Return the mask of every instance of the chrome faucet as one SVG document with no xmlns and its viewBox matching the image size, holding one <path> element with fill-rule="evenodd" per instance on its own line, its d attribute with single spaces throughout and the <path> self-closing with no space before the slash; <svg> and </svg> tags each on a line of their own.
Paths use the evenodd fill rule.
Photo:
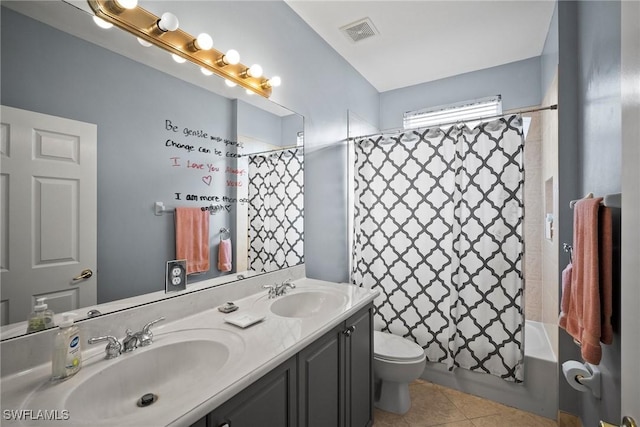
<svg viewBox="0 0 640 427">
<path fill-rule="evenodd" d="M 296 288 L 296 285 L 289 280 L 286 280 L 280 285 L 279 290 L 279 295 L 283 295 L 286 294 L 287 288 L 294 289 Z"/>
<path fill-rule="evenodd" d="M 271 285 L 263 285 L 263 288 L 268 289 L 268 298 L 271 299 L 276 297 L 277 296 L 276 293 L 277 285 L 275 284 Z"/>
<path fill-rule="evenodd" d="M 127 336 L 123 339 L 122 344 L 122 352 L 130 352 L 134 350 L 138 347 L 138 338 L 137 334 L 133 334 L 131 330 L 132 329 L 127 328 L 126 331 Z"/>
<path fill-rule="evenodd" d="M 165 320 L 165 316 L 157 319 L 150 322 L 143 326 L 142 330 L 131 335 L 137 339 L 137 346 L 143 347 L 152 344 L 153 340 L 153 334 L 149 328 L 159 322 Z M 129 331 L 128 334 L 129 335 L 131 331 Z"/>
<path fill-rule="evenodd" d="M 94 344 L 105 341 L 109 341 L 105 349 L 106 352 L 105 359 L 112 359 L 118 357 L 121 353 L 122 347 L 118 339 L 113 336 L 107 335 L 108 336 L 94 337 L 88 339 L 88 344 Z"/>
<path fill-rule="evenodd" d="M 262 288 L 269 289 L 268 294 L 269 299 L 275 298 L 279 296 L 285 295 L 288 287 L 289 288 L 293 289 L 297 286 L 289 280 L 285 280 L 282 284 L 265 285 L 264 284 Z"/>
<path fill-rule="evenodd" d="M 134 351 L 138 347 L 149 346 L 153 341 L 153 334 L 149 328 L 155 324 L 166 319 L 165 317 L 161 317 L 144 325 L 141 331 L 134 333 L 129 329 L 126 330 L 127 337 L 123 338 L 122 345 L 116 337 L 110 335 L 98 337 L 94 337 L 87 340 L 89 344 L 94 344 L 105 341 L 109 341 L 105 348 L 106 354 L 105 359 L 112 359 L 117 357 L 122 353 Z"/>
</svg>

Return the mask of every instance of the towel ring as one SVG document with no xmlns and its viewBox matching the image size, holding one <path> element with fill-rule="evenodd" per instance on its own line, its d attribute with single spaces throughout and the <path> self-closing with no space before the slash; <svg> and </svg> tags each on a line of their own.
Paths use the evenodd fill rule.
<svg viewBox="0 0 640 427">
<path fill-rule="evenodd" d="M 220 229 L 220 240 L 222 240 L 227 239 L 231 237 L 229 228 L 223 227 L 221 228 Z"/>
<path fill-rule="evenodd" d="M 567 253 L 569 254 L 571 264 L 573 262 L 572 257 L 573 253 L 573 249 L 572 245 L 566 244 L 568 243 L 563 243 L 563 250 Z"/>
</svg>

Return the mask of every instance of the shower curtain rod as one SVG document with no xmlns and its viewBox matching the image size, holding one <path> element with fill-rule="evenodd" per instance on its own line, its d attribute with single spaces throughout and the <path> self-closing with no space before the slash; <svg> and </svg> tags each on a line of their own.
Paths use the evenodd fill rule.
<svg viewBox="0 0 640 427">
<path fill-rule="evenodd" d="M 246 157 L 255 155 L 268 154 L 291 150 L 296 150 L 300 148 L 304 148 L 301 146 L 289 146 L 287 149 L 287 147 L 279 149 L 273 150 L 266 150 L 261 152 L 251 153 L 242 154 L 240 157 Z"/>
<path fill-rule="evenodd" d="M 424 127 L 409 129 L 402 129 L 398 128 L 367 135 L 347 138 L 347 141 L 365 138 L 369 138 L 369 137 L 387 134 L 391 134 L 414 131 L 436 127 L 440 127 L 448 125 L 453 125 L 461 122 L 464 123 L 464 119 L 452 122 L 444 122 Z M 469 120 L 467 121 L 485 120 L 503 117 L 508 115 L 529 113 L 547 110 L 558 110 L 558 104 L 554 104 L 548 106 L 516 111 L 492 116 L 488 116 Z"/>
</svg>

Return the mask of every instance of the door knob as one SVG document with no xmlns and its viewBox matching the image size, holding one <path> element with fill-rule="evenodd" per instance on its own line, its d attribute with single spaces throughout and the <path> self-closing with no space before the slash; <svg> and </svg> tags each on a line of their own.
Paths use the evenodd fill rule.
<svg viewBox="0 0 640 427">
<path fill-rule="evenodd" d="M 626 416 L 624 416 L 620 427 L 638 427 L 637 423 L 635 421 L 632 417 Z M 618 427 L 617 425 L 611 424 L 600 420 L 599 427 Z"/>
<path fill-rule="evenodd" d="M 87 279 L 91 277 L 92 277 L 93 273 L 91 269 L 84 269 L 79 276 L 73 278 L 73 281 L 78 281 Z"/>
</svg>

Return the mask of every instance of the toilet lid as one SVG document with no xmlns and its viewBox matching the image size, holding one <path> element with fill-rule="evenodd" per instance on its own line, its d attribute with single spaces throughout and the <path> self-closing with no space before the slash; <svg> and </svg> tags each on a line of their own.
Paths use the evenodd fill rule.
<svg viewBox="0 0 640 427">
<path fill-rule="evenodd" d="M 424 350 L 416 343 L 405 338 L 395 335 L 378 331 L 374 331 L 374 351 L 375 357 L 390 360 L 404 361 L 409 360 L 420 359 L 424 357 Z"/>
</svg>

